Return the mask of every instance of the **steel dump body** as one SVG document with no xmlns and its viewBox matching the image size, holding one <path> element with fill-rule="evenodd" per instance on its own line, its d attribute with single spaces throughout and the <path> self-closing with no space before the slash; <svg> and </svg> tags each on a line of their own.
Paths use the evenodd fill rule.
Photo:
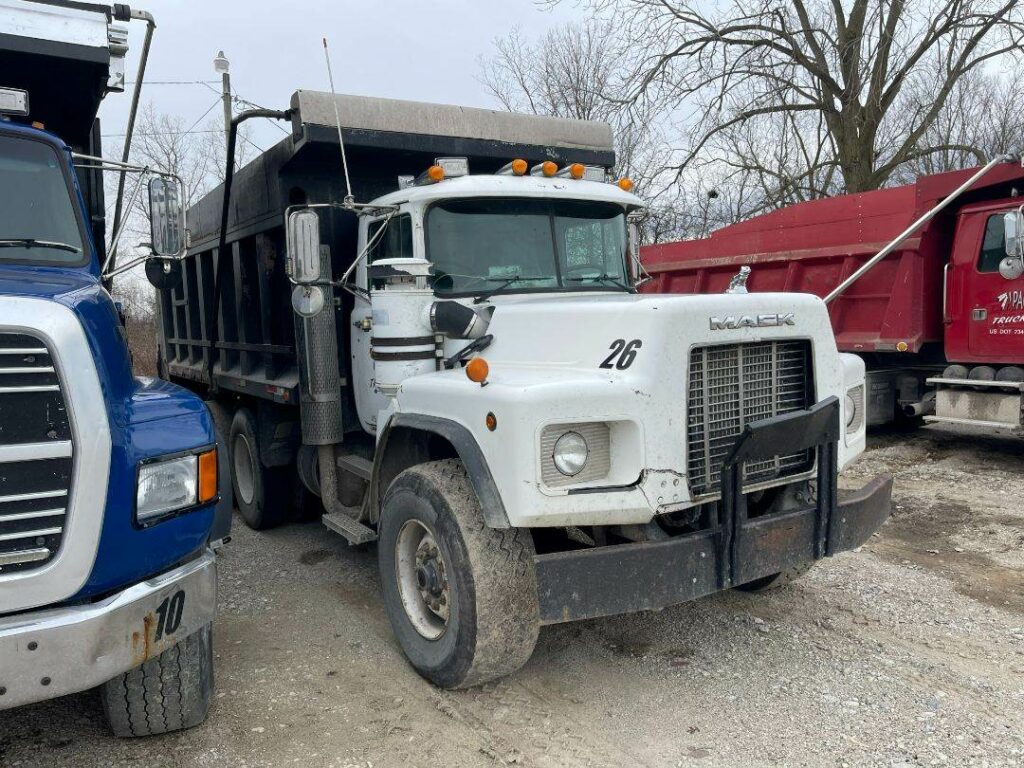
<svg viewBox="0 0 1024 768">
<path fill-rule="evenodd" d="M 642 290 L 658 293 L 717 293 L 726 290 L 730 280 L 744 264 L 753 268 L 746 287 L 753 292 L 779 291 L 812 293 L 824 297 L 918 218 L 969 178 L 974 169 L 922 177 L 910 185 L 796 204 L 713 232 L 709 238 L 647 246 L 642 249 L 642 259 L 653 280 Z M 858 353 L 917 352 L 944 342 L 943 273 L 953 248 L 958 212 L 970 204 L 1012 197 L 1014 187 L 1024 188 L 1024 169 L 1009 163 L 994 168 L 944 212 L 911 235 L 892 253 L 832 302 L 829 308 L 839 350 Z"/>
</svg>

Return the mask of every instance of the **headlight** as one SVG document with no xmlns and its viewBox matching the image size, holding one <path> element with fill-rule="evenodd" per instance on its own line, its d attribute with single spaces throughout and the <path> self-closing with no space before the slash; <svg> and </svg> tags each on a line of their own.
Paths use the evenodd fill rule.
<svg viewBox="0 0 1024 768">
<path fill-rule="evenodd" d="M 578 432 L 566 432 L 555 443 L 552 455 L 552 459 L 559 472 L 566 476 L 574 476 L 580 473 L 585 467 L 590 452 L 586 441 Z"/>
<path fill-rule="evenodd" d="M 845 398 L 845 419 L 848 432 L 855 432 L 859 430 L 863 424 L 863 411 L 864 389 L 861 384 L 847 391 Z"/>
<path fill-rule="evenodd" d="M 213 500 L 217 494 L 217 455 L 215 449 L 198 455 L 194 454 L 166 460 L 153 461 L 141 465 L 138 473 L 136 515 L 138 522 L 145 522 Z"/>
</svg>

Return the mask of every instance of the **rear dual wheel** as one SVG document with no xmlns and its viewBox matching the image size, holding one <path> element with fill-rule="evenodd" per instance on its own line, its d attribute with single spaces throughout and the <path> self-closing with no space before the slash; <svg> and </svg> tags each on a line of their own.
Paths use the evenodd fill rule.
<svg viewBox="0 0 1024 768">
<path fill-rule="evenodd" d="M 247 526 L 255 530 L 264 530 L 278 526 L 287 521 L 291 515 L 295 500 L 289 497 L 294 486 L 294 473 L 291 467 L 264 467 L 260 459 L 260 449 L 256 418 L 248 408 L 242 407 L 236 411 L 231 424 L 228 442 L 231 454 L 232 482 L 235 500 L 239 512 Z"/>
</svg>

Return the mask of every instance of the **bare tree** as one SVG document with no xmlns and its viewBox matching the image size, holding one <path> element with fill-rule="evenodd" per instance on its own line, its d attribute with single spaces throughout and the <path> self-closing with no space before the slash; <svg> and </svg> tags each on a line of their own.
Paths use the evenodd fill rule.
<svg viewBox="0 0 1024 768">
<path fill-rule="evenodd" d="M 720 148 L 715 141 L 750 122 L 781 122 L 809 117 L 824 126 L 823 152 L 808 144 L 808 166 L 795 183 L 811 192 L 829 192 L 818 184 L 829 177 L 851 193 L 881 187 L 900 166 L 948 148 L 949 142 L 930 132 L 958 83 L 990 61 L 1018 49 L 1024 36 L 1018 0 L 793 0 L 788 3 L 735 0 L 706 12 L 707 3 L 672 0 L 590 0 L 591 9 L 617 21 L 620 57 L 633 52 L 630 99 L 641 99 L 652 89 L 671 96 L 675 108 L 691 112 L 692 140 L 683 145 L 672 166 L 678 173 Z M 920 101 L 918 83 L 929 81 L 928 98 Z"/>
<path fill-rule="evenodd" d="M 613 128 L 616 144 L 618 173 L 645 180 L 650 174 L 650 158 L 658 136 L 650 98 L 626 99 L 629 83 L 622 79 L 625 72 L 608 43 L 614 35 L 609 21 L 592 20 L 567 33 L 564 29 L 549 32 L 537 41 L 527 40 L 519 29 L 514 29 L 505 37 L 494 40 L 494 56 L 481 60 L 481 81 L 504 108 L 512 111 L 608 122 Z"/>
</svg>

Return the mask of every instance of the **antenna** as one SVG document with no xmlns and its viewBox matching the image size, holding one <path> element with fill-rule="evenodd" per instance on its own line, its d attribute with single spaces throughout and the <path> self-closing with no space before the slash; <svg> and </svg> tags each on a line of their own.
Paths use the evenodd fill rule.
<svg viewBox="0 0 1024 768">
<path fill-rule="evenodd" d="M 355 201 L 352 190 L 347 163 L 347 160 L 341 125 L 329 52 L 327 38 L 323 37 L 323 44 L 326 63 L 329 79 L 338 135 L 343 170 L 347 192 L 344 202 L 345 208 L 350 208 L 354 206 Z"/>
</svg>

